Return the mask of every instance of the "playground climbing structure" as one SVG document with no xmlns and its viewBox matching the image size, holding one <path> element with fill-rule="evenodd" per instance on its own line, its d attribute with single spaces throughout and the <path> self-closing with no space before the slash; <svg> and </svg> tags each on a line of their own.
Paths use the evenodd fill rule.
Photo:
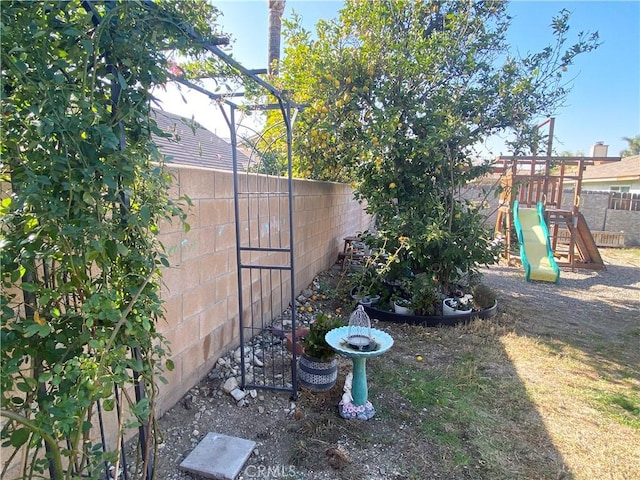
<svg viewBox="0 0 640 480">
<path fill-rule="evenodd" d="M 514 202 L 518 201 L 520 208 L 537 208 L 538 203 L 542 204 L 546 224 L 549 230 L 551 248 L 557 264 L 562 267 L 596 269 L 605 269 L 604 264 L 588 225 L 579 210 L 583 173 L 587 166 L 609 162 L 620 161 L 620 157 L 552 156 L 553 117 L 538 126 L 549 125 L 549 129 L 547 154 L 542 156 L 501 156 L 496 159 L 496 170 L 501 174 L 500 185 L 500 197 L 495 226 L 494 235 L 504 239 L 506 247 L 505 256 L 510 260 L 510 248 L 514 230 L 513 208 Z M 571 202 L 564 201 L 563 195 L 571 195 Z"/>
</svg>

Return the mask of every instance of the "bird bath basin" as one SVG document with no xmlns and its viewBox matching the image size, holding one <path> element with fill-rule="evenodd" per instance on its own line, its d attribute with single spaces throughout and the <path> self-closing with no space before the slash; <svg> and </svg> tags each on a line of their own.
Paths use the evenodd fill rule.
<svg viewBox="0 0 640 480">
<path fill-rule="evenodd" d="M 349 326 L 344 326 L 329 331 L 325 336 L 325 340 L 337 353 L 351 359 L 353 363 L 353 374 L 351 390 L 346 392 L 338 407 L 341 418 L 367 420 L 375 416 L 375 410 L 368 400 L 368 390 L 366 372 L 366 359 L 381 355 L 393 345 L 393 339 L 387 332 L 371 328 L 372 344 L 366 349 L 359 348 L 358 345 L 351 345 L 347 339 L 349 330 Z"/>
</svg>

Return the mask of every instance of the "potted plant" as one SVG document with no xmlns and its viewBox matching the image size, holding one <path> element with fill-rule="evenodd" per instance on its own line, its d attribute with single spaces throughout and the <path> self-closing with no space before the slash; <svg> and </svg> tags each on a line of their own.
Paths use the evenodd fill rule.
<svg viewBox="0 0 640 480">
<path fill-rule="evenodd" d="M 471 295 L 465 295 L 461 290 L 456 290 L 453 297 L 449 297 L 445 298 L 442 302 L 443 315 L 456 315 L 468 313 L 472 312 L 472 304 Z"/>
<path fill-rule="evenodd" d="M 391 300 L 394 311 L 399 314 L 412 315 L 413 313 L 412 306 L 413 290 L 414 286 L 413 278 L 406 277 L 402 277 L 395 280 L 392 284 L 392 291 Z"/>
<path fill-rule="evenodd" d="M 351 298 L 364 305 L 369 306 L 378 302 L 380 298 L 380 294 L 383 289 L 381 279 L 377 271 L 375 261 L 369 256 L 362 270 L 357 272 L 353 277 L 353 286 L 350 291 Z"/>
<path fill-rule="evenodd" d="M 487 285 L 482 283 L 478 283 L 473 287 L 472 292 L 472 302 L 475 309 L 480 311 L 492 308 L 496 305 L 497 298 L 496 297 L 496 292 L 492 288 Z"/>
<path fill-rule="evenodd" d="M 391 298 L 392 306 L 395 313 L 405 315 L 412 315 L 413 311 L 411 308 L 411 300 L 401 296 L 397 294 L 393 294 Z"/>
<path fill-rule="evenodd" d="M 441 298 L 436 284 L 426 273 L 422 273 L 415 276 L 413 283 L 413 290 L 411 304 L 415 315 L 424 316 L 432 316 L 436 315 Z"/>
<path fill-rule="evenodd" d="M 330 390 L 335 384 L 337 377 L 337 364 L 336 353 L 325 340 L 325 335 L 333 329 L 342 326 L 342 322 L 339 318 L 335 318 L 320 312 L 309 326 L 309 330 L 302 342 L 303 352 L 299 358 L 298 379 L 300 385 L 314 392 L 322 392 Z"/>
</svg>

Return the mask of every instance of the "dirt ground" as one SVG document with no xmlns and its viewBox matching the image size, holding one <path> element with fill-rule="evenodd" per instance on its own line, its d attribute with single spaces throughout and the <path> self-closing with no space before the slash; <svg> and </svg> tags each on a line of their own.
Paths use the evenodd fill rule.
<svg viewBox="0 0 640 480">
<path fill-rule="evenodd" d="M 209 431 L 254 440 L 257 446 L 238 478 L 364 480 L 437 479 L 625 479 L 640 478 L 640 372 L 640 348 L 640 250 L 602 250 L 607 270 L 562 271 L 559 285 L 524 282 L 521 268 L 501 264 L 484 270 L 483 281 L 498 290 L 499 314 L 493 318 L 455 327 L 430 328 L 375 321 L 373 326 L 389 333 L 396 343 L 385 355 L 368 361 L 369 397 L 378 413 L 369 421 L 342 420 L 337 411 L 346 374 L 350 371 L 350 361 L 340 358 L 338 383 L 329 393 L 317 394 L 302 390 L 294 403 L 287 393 L 260 390 L 240 405 L 220 388 L 226 378 L 213 372 L 158 421 L 163 437 L 157 456 L 156 479 L 171 480 L 199 478 L 179 469 L 179 464 Z M 329 313 L 344 305 L 334 288 L 340 273 L 335 269 L 320 274 L 328 298 L 320 306 Z"/>
</svg>

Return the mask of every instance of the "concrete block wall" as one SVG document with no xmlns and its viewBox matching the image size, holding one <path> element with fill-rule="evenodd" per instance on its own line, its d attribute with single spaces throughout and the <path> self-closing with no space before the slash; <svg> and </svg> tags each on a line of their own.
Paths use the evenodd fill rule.
<svg viewBox="0 0 640 480">
<path fill-rule="evenodd" d="M 169 340 L 175 369 L 163 373 L 169 384 L 160 384 L 155 413 L 161 416 L 178 401 L 193 386 L 208 373 L 218 358 L 239 344 L 238 283 L 236 260 L 236 241 L 233 178 L 232 172 L 182 166 L 170 170 L 175 180 L 169 195 L 176 199 L 187 194 L 193 204 L 188 210 L 189 231 L 185 233 L 178 221 L 164 222 L 160 227 L 160 238 L 168 254 L 170 267 L 163 269 L 162 292 L 166 314 L 158 326 L 159 331 Z M 306 287 L 317 273 L 330 267 L 343 247 L 343 238 L 371 227 L 372 220 L 354 199 L 349 185 L 295 179 L 293 188 L 294 204 L 294 241 L 296 293 Z M 272 212 L 268 221 L 270 227 L 269 236 L 287 241 L 289 233 L 288 200 L 282 196 L 258 195 L 259 200 L 251 199 L 252 209 L 240 211 L 241 228 L 250 225 L 261 234 L 261 241 L 268 241 L 262 234 L 264 212 Z M 264 192 L 277 190 L 286 191 L 286 180 L 252 175 L 240 175 L 240 191 Z M 264 315 L 276 315 L 290 303 L 290 286 L 273 282 L 270 293 L 274 299 L 272 310 Z M 109 419 L 106 423 L 107 444 L 115 449 L 117 421 Z M 10 191 L 8 184 L 0 181 L 0 197 L 4 198 Z M 249 278 L 244 278 L 243 298 L 249 298 Z M 17 474 L 19 456 L 9 470 L 9 475 Z M 261 212 L 260 222 L 255 214 Z M 0 456 L 6 454 L 3 447 Z M 273 262 L 275 258 L 264 258 Z"/>
<path fill-rule="evenodd" d="M 188 215 L 189 231 L 184 234 L 178 224 L 162 224 L 160 238 L 169 254 L 170 267 L 163 270 L 163 297 L 166 309 L 166 321 L 158 327 L 171 343 L 171 356 L 176 368 L 164 374 L 170 383 L 160 386 L 158 411 L 161 415 L 172 406 L 193 386 L 211 370 L 217 358 L 239 345 L 239 325 L 233 180 L 232 172 L 181 166 L 172 170 L 175 180 L 172 194 L 174 199 L 187 194 L 193 203 Z M 299 292 L 309 284 L 317 273 L 330 267 L 343 247 L 343 238 L 371 227 L 372 220 L 354 198 L 349 185 L 294 179 L 293 195 L 295 291 Z M 245 246 L 247 241 L 258 242 L 265 247 L 269 239 L 288 242 L 289 221 L 286 195 L 252 195 L 249 200 L 241 195 L 240 230 Z M 286 192 L 285 180 L 249 174 L 239 176 L 239 192 Z M 274 311 L 263 312 L 265 316 L 278 314 L 290 301 L 290 286 L 285 284 L 281 291 L 279 281 L 270 285 Z M 245 309 L 251 308 L 250 277 L 243 276 L 243 304 Z M 275 261 L 266 254 L 251 253 L 252 262 Z"/>
<path fill-rule="evenodd" d="M 640 211 L 616 210 L 607 210 L 606 231 L 617 232 L 625 232 L 625 246 L 640 246 Z"/>
<path fill-rule="evenodd" d="M 608 212 L 609 192 L 596 192 L 582 191 L 580 197 L 579 210 L 583 215 L 589 227 L 592 231 L 612 231 L 606 228 Z M 563 197 L 562 208 L 567 210 L 571 209 L 573 201 L 573 190 L 566 188 L 563 192 Z"/>
<path fill-rule="evenodd" d="M 585 218 L 587 224 L 592 231 L 625 232 L 625 246 L 627 247 L 640 245 L 640 211 L 620 210 L 609 209 L 610 192 L 582 191 L 580 197 L 580 204 L 579 209 Z M 564 195 L 572 197 L 572 190 L 565 190 Z M 562 206 L 570 207 L 571 203 L 570 200 L 566 205 L 564 201 Z"/>
</svg>

